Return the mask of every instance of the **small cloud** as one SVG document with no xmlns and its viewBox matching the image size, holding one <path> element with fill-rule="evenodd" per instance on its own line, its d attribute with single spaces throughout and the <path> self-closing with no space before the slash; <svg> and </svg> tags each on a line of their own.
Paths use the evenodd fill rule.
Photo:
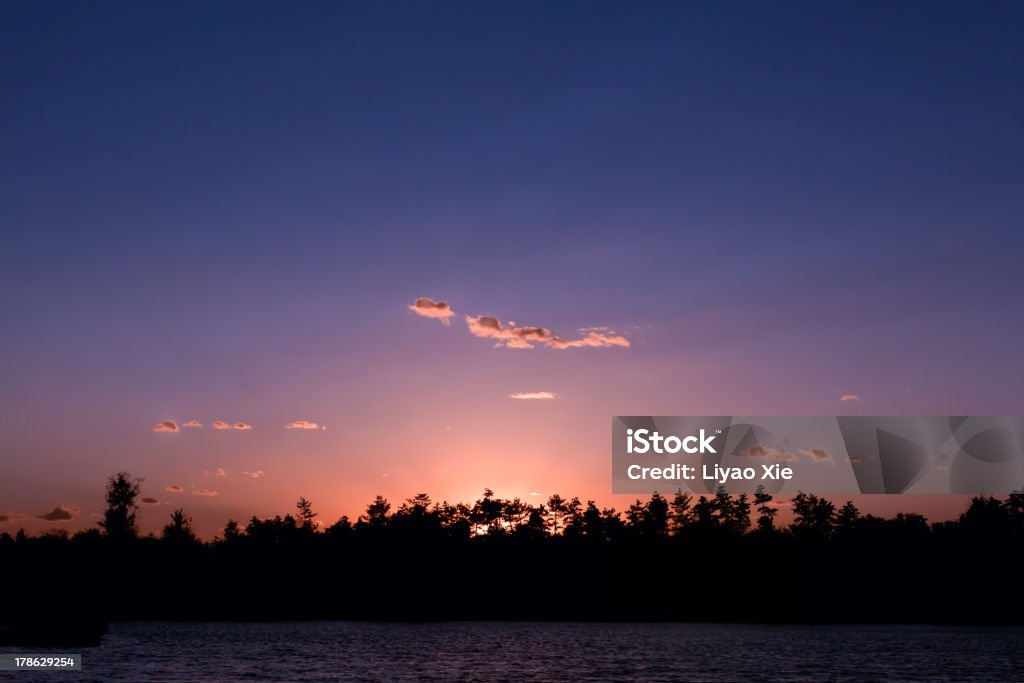
<svg viewBox="0 0 1024 683">
<path fill-rule="evenodd" d="M 196 420 L 190 420 L 182 424 L 182 428 L 203 428 L 203 424 Z"/>
<path fill-rule="evenodd" d="M 255 471 L 243 471 L 240 473 L 244 476 L 254 479 L 262 478 L 264 475 L 264 470 L 257 470 Z"/>
<path fill-rule="evenodd" d="M 168 420 L 154 425 L 153 424 L 152 431 L 158 433 L 176 433 L 179 431 L 179 427 L 176 422 Z"/>
<path fill-rule="evenodd" d="M 217 492 L 219 491 L 203 488 L 192 490 L 192 495 L 207 497 L 214 497 L 220 494 Z"/>
<path fill-rule="evenodd" d="M 528 495 L 532 497 L 540 496 L 541 495 L 539 492 L 533 491 L 528 494 Z"/>
<path fill-rule="evenodd" d="M 39 515 L 37 518 L 53 522 L 67 521 L 77 516 L 80 511 L 77 507 L 71 506 L 59 505 L 49 512 Z"/>
<path fill-rule="evenodd" d="M 316 430 L 320 427 L 317 423 L 305 420 L 297 420 L 287 424 L 285 429 L 296 430 Z"/>
<path fill-rule="evenodd" d="M 28 515 L 24 513 L 8 512 L 0 514 L 0 524 L 7 523 L 11 523 L 27 519 Z"/>
<path fill-rule="evenodd" d="M 224 468 L 220 467 L 218 467 L 215 472 L 215 476 L 220 477 L 226 477 L 228 473 Z"/>
<path fill-rule="evenodd" d="M 212 422 L 213 429 L 218 430 L 248 430 L 253 429 L 251 425 L 243 422 L 229 423 L 219 420 Z"/>
<path fill-rule="evenodd" d="M 528 392 L 511 394 L 509 398 L 523 400 L 550 400 L 556 398 L 556 394 L 548 391 L 540 391 L 538 392 Z"/>
<path fill-rule="evenodd" d="M 184 491 L 183 487 L 176 485 L 172 485 L 165 487 L 164 491 L 171 493 L 183 493 Z"/>
<path fill-rule="evenodd" d="M 742 457 L 761 458 L 791 462 L 799 460 L 799 455 L 781 449 L 769 448 L 760 445 L 756 445 L 738 452 L 737 455 Z"/>
<path fill-rule="evenodd" d="M 849 458 L 850 462 L 854 464 L 858 464 L 862 462 L 862 458 L 860 456 L 854 455 L 850 455 Z"/>
<path fill-rule="evenodd" d="M 861 402 L 861 398 L 857 394 L 851 393 L 847 393 L 849 394 L 844 394 L 840 397 L 840 401 L 845 402 Z"/>
<path fill-rule="evenodd" d="M 826 450 L 819 448 L 813 448 L 809 450 L 803 449 L 799 451 L 801 455 L 807 457 L 816 462 L 834 462 L 834 458 Z"/>
<path fill-rule="evenodd" d="M 141 499 L 142 504 L 153 505 L 157 505 L 161 504 L 159 500 L 155 498 L 149 497 L 145 497 Z"/>
<path fill-rule="evenodd" d="M 414 303 L 407 308 L 420 316 L 439 320 L 446 325 L 450 325 L 450 319 L 456 315 L 448 303 L 444 301 L 435 301 L 426 297 L 419 297 Z"/>
</svg>

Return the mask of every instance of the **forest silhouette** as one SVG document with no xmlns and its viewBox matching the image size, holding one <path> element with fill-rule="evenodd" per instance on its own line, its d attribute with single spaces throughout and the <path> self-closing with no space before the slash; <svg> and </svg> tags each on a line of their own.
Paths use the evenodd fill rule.
<svg viewBox="0 0 1024 683">
<path fill-rule="evenodd" d="M 70 534 L 55 531 L 38 536 L 0 534 L 0 581 L 11 590 L 4 604 L 9 620 L 115 619 L 642 620 L 796 622 L 870 622 L 1003 624 L 1024 622 L 1020 571 L 1024 557 L 1024 491 L 1003 498 L 976 496 L 957 520 L 931 523 L 916 513 L 884 518 L 861 514 L 851 502 L 839 507 L 825 498 L 802 492 L 791 499 L 792 524 L 780 526 L 772 495 L 653 495 L 622 512 L 554 494 L 542 505 L 497 497 L 488 489 L 472 504 L 436 502 L 422 492 L 394 506 L 379 495 L 357 519 L 321 524 L 311 502 L 301 497 L 294 513 L 242 523 L 231 519 L 213 541 L 199 540 L 184 509 L 173 510 L 160 534 L 143 536 L 137 530 L 141 481 L 123 472 L 108 478 L 105 515 L 97 528 Z"/>
</svg>

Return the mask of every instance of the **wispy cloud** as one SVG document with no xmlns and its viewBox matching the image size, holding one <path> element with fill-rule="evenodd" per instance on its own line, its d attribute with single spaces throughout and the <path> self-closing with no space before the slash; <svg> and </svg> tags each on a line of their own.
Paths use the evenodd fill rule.
<svg viewBox="0 0 1024 683">
<path fill-rule="evenodd" d="M 254 471 L 243 471 L 240 473 L 244 476 L 254 479 L 262 478 L 264 475 L 264 470 L 256 470 Z"/>
<path fill-rule="evenodd" d="M 319 425 L 315 422 L 304 420 L 297 420 L 291 422 L 286 425 L 286 429 L 295 430 L 315 430 L 319 429 Z"/>
<path fill-rule="evenodd" d="M 204 488 L 192 490 L 192 495 L 207 497 L 214 497 L 219 495 L 218 491 Z"/>
<path fill-rule="evenodd" d="M 59 505 L 51 511 L 37 516 L 40 519 L 53 522 L 67 521 L 72 519 L 79 514 L 80 510 L 76 506 Z"/>
<path fill-rule="evenodd" d="M 179 431 L 179 427 L 175 421 L 170 420 L 154 424 L 151 430 L 157 433 L 176 433 Z"/>
<path fill-rule="evenodd" d="M 172 485 L 165 487 L 164 491 L 171 493 L 183 493 L 184 491 L 183 487 L 176 485 Z"/>
<path fill-rule="evenodd" d="M 190 420 L 182 424 L 182 428 L 201 428 L 203 427 L 202 423 L 196 420 Z"/>
<path fill-rule="evenodd" d="M 421 297 L 416 299 L 414 303 L 407 308 L 420 316 L 439 320 L 446 325 L 450 325 L 450 319 L 456 315 L 448 303 L 444 301 L 436 301 L 427 297 Z"/>
<path fill-rule="evenodd" d="M 540 391 L 538 392 L 527 392 L 511 394 L 509 398 L 521 400 L 550 400 L 556 398 L 556 394 L 548 391 Z"/>
<path fill-rule="evenodd" d="M 24 513 L 12 512 L 5 513 L 0 513 L 0 524 L 11 523 L 27 519 L 28 515 Z"/>
<path fill-rule="evenodd" d="M 853 393 L 844 394 L 840 397 L 840 401 L 845 402 L 861 402 L 861 398 L 857 394 Z"/>
</svg>

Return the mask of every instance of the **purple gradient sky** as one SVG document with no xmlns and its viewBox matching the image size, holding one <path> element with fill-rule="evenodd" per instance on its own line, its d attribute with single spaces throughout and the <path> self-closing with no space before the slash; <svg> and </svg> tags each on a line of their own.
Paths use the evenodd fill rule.
<svg viewBox="0 0 1024 683">
<path fill-rule="evenodd" d="M 706 6 L 586 4 L 307 4 L 62 6 L 36 3 L 0 7 L 0 150 L 0 353 L 0 514 L 28 516 L 0 524 L 0 530 L 56 526 L 34 517 L 59 505 L 78 510 L 67 528 L 94 524 L 106 475 L 123 468 L 146 478 L 144 493 L 169 504 L 144 510 L 143 526 L 154 531 L 180 503 L 208 536 L 227 519 L 288 512 L 300 494 L 313 500 L 325 521 L 357 513 L 378 492 L 398 501 L 421 490 L 449 500 L 476 497 L 485 486 L 508 497 L 561 492 L 625 508 L 630 499 L 609 495 L 607 428 L 613 414 L 1018 414 L 1022 412 L 1021 301 L 1024 129 L 1022 7 L 864 3 Z M 606 325 L 631 340 L 630 348 L 507 350 L 406 310 L 420 296 L 444 299 L 461 315 L 488 315 L 572 337 L 578 328 Z M 959 511 L 959 498 L 868 500 L 871 510 L 920 509 L 935 517 Z M 152 433 L 154 422 L 192 419 L 208 426 L 176 434 Z M 212 431 L 214 419 L 251 423 L 251 431 Z M 555 401 L 516 401 L 510 393 L 554 391 Z M 327 430 L 285 430 L 297 419 L 316 421 Z M 216 498 L 190 495 L 192 488 L 218 490 Z"/>
</svg>

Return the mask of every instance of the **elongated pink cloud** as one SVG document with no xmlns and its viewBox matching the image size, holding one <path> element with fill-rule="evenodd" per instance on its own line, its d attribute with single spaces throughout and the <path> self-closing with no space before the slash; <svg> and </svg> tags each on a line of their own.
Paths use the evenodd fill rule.
<svg viewBox="0 0 1024 683">
<path fill-rule="evenodd" d="M 219 495 L 218 491 L 204 488 L 196 489 L 192 490 L 192 495 L 198 496 L 209 497 L 214 497 Z"/>
<path fill-rule="evenodd" d="M 203 424 L 196 420 L 190 420 L 182 424 L 182 428 L 203 428 Z"/>
<path fill-rule="evenodd" d="M 172 485 L 165 487 L 164 491 L 171 493 L 183 493 L 184 491 L 183 487 L 176 485 Z"/>
<path fill-rule="evenodd" d="M 470 333 L 477 337 L 497 340 L 510 348 L 531 348 L 531 342 L 543 342 L 549 340 L 550 332 L 542 327 L 517 327 L 511 322 L 504 325 L 496 318 L 488 316 L 466 316 L 465 320 Z"/>
<path fill-rule="evenodd" d="M 179 427 L 175 421 L 169 420 L 153 425 L 152 430 L 157 433 L 176 433 L 179 431 Z"/>
<path fill-rule="evenodd" d="M 537 345 L 557 349 L 615 347 L 629 348 L 631 344 L 627 338 L 608 331 L 589 330 L 583 337 L 566 340 L 554 335 L 549 329 L 535 326 L 527 326 L 519 327 L 511 322 L 503 324 L 496 318 L 489 316 L 466 316 L 465 320 L 470 333 L 477 337 L 496 340 L 498 346 L 514 349 L 530 349 Z"/>
<path fill-rule="evenodd" d="M 860 397 L 856 394 L 852 393 L 848 393 L 841 396 L 840 400 L 843 402 L 861 402 Z"/>
<path fill-rule="evenodd" d="M 254 479 L 262 478 L 264 475 L 264 470 L 257 470 L 255 471 L 242 471 L 241 475 Z"/>
<path fill-rule="evenodd" d="M 319 429 L 319 425 L 315 422 L 304 420 L 297 420 L 291 422 L 286 425 L 286 429 L 295 430 L 315 430 Z"/>
<path fill-rule="evenodd" d="M 414 303 L 407 308 L 420 316 L 439 320 L 446 325 L 450 325 L 450 319 L 456 315 L 448 303 L 444 301 L 435 301 L 427 297 L 421 297 L 416 299 Z"/>
<path fill-rule="evenodd" d="M 627 348 L 631 346 L 629 340 L 622 336 L 598 331 L 589 331 L 584 337 L 570 340 L 565 340 L 555 337 L 549 340 L 548 344 L 554 348 L 559 349 L 579 348 L 588 347 L 596 348 L 607 347 L 620 347 Z"/>
<path fill-rule="evenodd" d="M 211 424 L 215 430 L 248 430 L 252 429 L 252 426 L 243 422 L 239 422 L 232 424 L 220 420 L 216 420 Z"/>
<path fill-rule="evenodd" d="M 581 337 L 567 339 L 554 335 L 550 329 L 538 326 L 519 326 L 513 320 L 503 324 L 497 317 L 482 315 L 465 315 L 464 319 L 468 330 L 475 337 L 493 340 L 497 347 L 525 350 L 541 346 L 558 349 L 617 347 L 627 348 L 631 346 L 630 340 L 606 327 L 594 327 L 580 328 Z M 447 302 L 422 297 L 415 300 L 408 308 L 420 316 L 438 319 L 448 325 L 455 313 Z"/>
<path fill-rule="evenodd" d="M 527 392 L 511 394 L 509 398 L 521 400 L 551 400 L 556 398 L 556 394 L 546 391 L 540 391 L 538 392 Z"/>
</svg>

